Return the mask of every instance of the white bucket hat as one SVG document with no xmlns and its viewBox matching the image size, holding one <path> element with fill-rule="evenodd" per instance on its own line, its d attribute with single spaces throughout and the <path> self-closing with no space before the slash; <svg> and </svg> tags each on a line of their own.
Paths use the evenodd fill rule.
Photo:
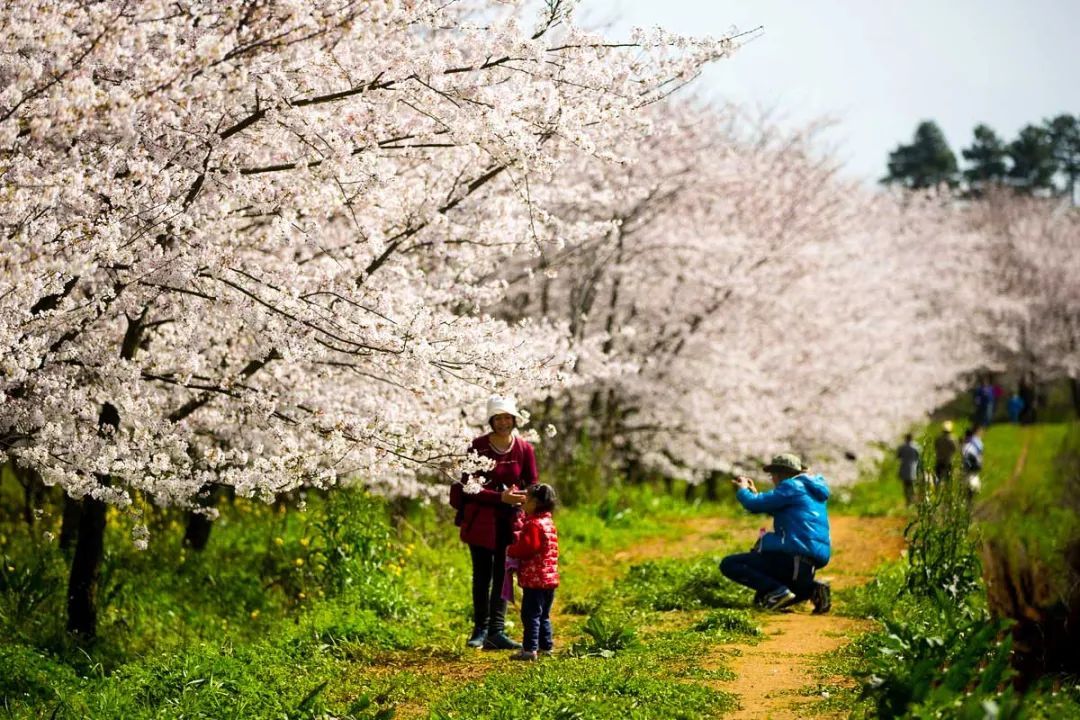
<svg viewBox="0 0 1080 720">
<path fill-rule="evenodd" d="M 520 420 L 523 419 L 517 408 L 513 399 L 500 396 L 491 396 L 487 402 L 487 418 L 490 423 L 491 418 L 500 414 L 509 414 Z"/>
</svg>

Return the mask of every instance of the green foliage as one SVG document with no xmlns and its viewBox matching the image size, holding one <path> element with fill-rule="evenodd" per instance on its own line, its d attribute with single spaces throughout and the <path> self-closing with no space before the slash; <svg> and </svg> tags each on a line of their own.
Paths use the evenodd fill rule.
<svg viewBox="0 0 1080 720">
<path fill-rule="evenodd" d="M 694 630 L 728 638 L 743 637 L 758 637 L 762 634 L 760 628 L 753 621 L 749 611 L 726 608 L 714 609 L 694 626 Z"/>
<path fill-rule="evenodd" d="M 610 658 L 589 657 L 543 660 L 528 667 L 490 673 L 480 682 L 468 684 L 433 707 L 430 717 L 442 720 L 453 718 L 485 718 L 493 720 L 517 720 L 521 718 L 556 718 L 562 720 L 691 720 L 715 717 L 735 704 L 731 695 L 696 684 L 665 679 L 666 668 L 645 652 L 626 652 Z"/>
<path fill-rule="evenodd" d="M 931 121 L 922 121 L 917 128 L 912 143 L 907 145 L 902 144 L 890 153 L 888 161 L 888 173 L 882 182 L 887 183 L 899 183 L 910 189 L 918 189 L 934 187 L 941 184 L 955 185 L 957 181 L 957 161 L 939 126 Z"/>
<path fill-rule="evenodd" d="M 981 567 L 977 552 L 977 544 L 971 533 L 971 513 L 967 490 L 956 481 L 941 483 L 924 501 L 917 504 L 917 514 L 905 532 L 908 545 L 908 568 L 905 588 L 908 592 L 928 597 L 944 591 L 953 604 L 959 603 L 980 587 Z"/>
<path fill-rule="evenodd" d="M 662 611 L 710 608 L 742 608 L 747 606 L 746 590 L 723 578 L 719 570 L 719 557 L 706 557 L 689 561 L 681 560 L 661 560 L 648 562 L 632 567 L 626 578 L 618 583 L 617 588 L 631 598 L 632 602 L 639 607 Z"/>
<path fill-rule="evenodd" d="M 1058 169 L 1054 153 L 1053 137 L 1047 128 L 1035 125 L 1026 125 L 1020 132 L 1017 138 L 1008 144 L 1007 151 L 1011 164 L 1008 174 L 1011 184 L 1028 192 L 1052 188 L 1054 176 Z"/>
<path fill-rule="evenodd" d="M 616 652 L 638 645 L 637 629 L 631 624 L 629 616 L 602 612 L 591 615 L 582 627 L 584 638 L 570 648 L 570 655 L 575 656 L 587 656 L 612 657 Z"/>
<path fill-rule="evenodd" d="M 0 556 L 0 622 L 7 632 L 15 633 L 37 617 L 45 604 L 61 595 L 65 587 L 61 568 L 48 553 L 41 553 L 17 559 L 5 553 Z"/>
<path fill-rule="evenodd" d="M 979 546 L 965 490 L 947 483 L 920 505 L 907 531 L 909 546 L 906 560 L 884 567 L 868 586 L 842 594 L 848 612 L 880 619 L 883 628 L 854 645 L 860 675 L 864 680 L 862 712 L 873 718 L 1051 718 L 1080 716 L 1076 691 L 1054 692 L 1039 686 L 1022 693 L 1014 689 L 1013 648 L 1009 620 L 991 619 L 980 574 Z M 1011 470 L 1024 443 L 1011 440 L 1016 428 L 992 428 L 1000 437 L 995 461 Z M 1025 507 L 1012 505 L 1008 509 L 1014 525 Z M 995 447 L 988 438 L 987 469 L 991 468 L 989 448 Z M 1042 462 L 1035 454 L 1036 467 Z"/>
<path fill-rule="evenodd" d="M 981 188 L 989 184 L 1002 182 L 1007 172 L 1007 167 L 1005 162 L 1006 152 L 1005 145 L 992 129 L 983 123 L 974 128 L 972 146 L 961 151 L 964 158 L 970 165 L 963 173 L 965 180 L 974 188 Z"/>
</svg>

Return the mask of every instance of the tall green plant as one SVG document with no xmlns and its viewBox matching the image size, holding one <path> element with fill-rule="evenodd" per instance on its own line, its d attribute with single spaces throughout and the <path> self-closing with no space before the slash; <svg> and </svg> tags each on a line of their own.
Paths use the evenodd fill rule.
<svg viewBox="0 0 1080 720">
<path fill-rule="evenodd" d="M 905 587 L 909 593 L 930 597 L 945 591 L 955 604 L 980 588 L 981 566 L 978 554 L 978 547 L 971 524 L 971 507 L 968 491 L 955 480 L 941 482 L 926 495 L 917 506 L 915 516 L 905 531 L 908 548 L 908 568 Z M 924 487 L 932 487 L 928 477 L 923 476 Z"/>
</svg>

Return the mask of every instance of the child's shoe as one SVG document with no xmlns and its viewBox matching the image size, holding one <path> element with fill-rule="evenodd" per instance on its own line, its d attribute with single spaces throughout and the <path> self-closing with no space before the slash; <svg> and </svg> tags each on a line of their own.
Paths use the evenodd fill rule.
<svg viewBox="0 0 1080 720">
<path fill-rule="evenodd" d="M 484 639 L 483 646 L 483 650 L 520 650 L 523 646 L 509 637 L 503 632 L 492 635 L 490 634 Z"/>
<path fill-rule="evenodd" d="M 475 627 L 473 630 L 471 635 L 467 641 L 466 645 L 471 648 L 479 648 L 483 647 L 487 633 L 486 628 L 482 627 Z"/>
<path fill-rule="evenodd" d="M 781 610 L 791 605 L 797 601 L 797 597 L 792 591 L 785 587 L 781 587 L 765 595 L 762 601 L 762 608 L 773 610 Z"/>
<path fill-rule="evenodd" d="M 540 649 L 538 652 L 538 656 L 543 657 L 551 657 L 554 653 L 553 649 L 550 648 L 546 649 Z"/>
<path fill-rule="evenodd" d="M 517 661 L 535 661 L 538 659 L 538 655 L 537 651 L 527 651 L 523 649 L 509 656 L 509 659 Z"/>
<path fill-rule="evenodd" d="M 831 589 L 829 585 L 825 583 L 815 582 L 811 596 L 811 601 L 814 608 L 811 614 L 824 614 L 829 612 L 831 608 Z"/>
</svg>

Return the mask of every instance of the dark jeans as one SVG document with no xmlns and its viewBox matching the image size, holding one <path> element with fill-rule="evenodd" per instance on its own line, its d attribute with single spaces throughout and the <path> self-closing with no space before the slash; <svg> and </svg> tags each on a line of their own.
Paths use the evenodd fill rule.
<svg viewBox="0 0 1080 720">
<path fill-rule="evenodd" d="M 549 617 L 554 598 L 555 589 L 537 589 L 523 588 L 521 610 L 521 617 L 523 628 L 523 650 L 528 651 L 544 650 L 549 652 L 553 647 L 553 631 L 551 622 Z"/>
<path fill-rule="evenodd" d="M 901 478 L 906 504 L 909 506 L 913 504 L 916 498 L 915 489 L 915 480 L 911 479 Z"/>
<path fill-rule="evenodd" d="M 809 598 L 815 585 L 814 578 L 815 568 L 806 559 L 780 552 L 767 551 L 743 553 L 727 556 L 721 561 L 720 570 L 728 578 L 761 593 L 769 593 L 785 587 L 792 591 L 801 601 Z"/>
<path fill-rule="evenodd" d="M 474 626 L 478 628 L 487 628 L 489 634 L 498 634 L 504 632 L 506 603 L 501 597 L 505 573 L 506 551 L 507 544 L 500 544 L 493 550 L 480 546 L 469 544 L 472 563 L 472 587 L 474 618 Z"/>
</svg>

